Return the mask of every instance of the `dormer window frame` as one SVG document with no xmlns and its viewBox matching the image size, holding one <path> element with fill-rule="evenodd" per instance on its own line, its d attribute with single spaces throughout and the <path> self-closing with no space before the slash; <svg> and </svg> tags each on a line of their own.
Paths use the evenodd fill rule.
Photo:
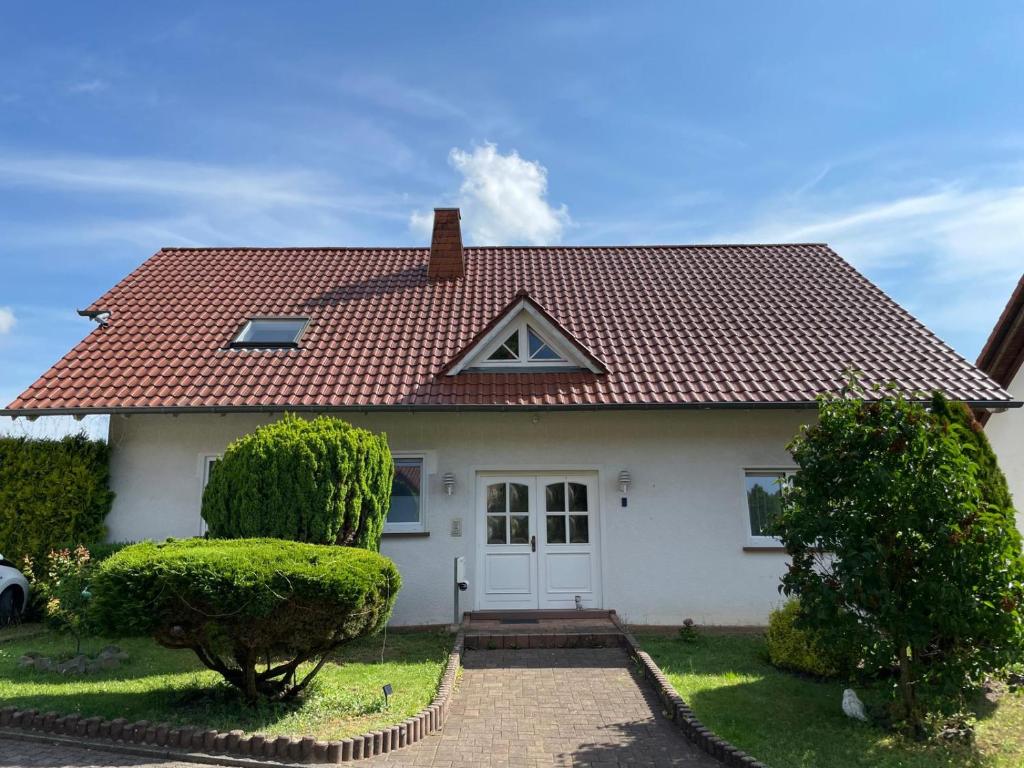
<svg viewBox="0 0 1024 768">
<path fill-rule="evenodd" d="M 461 351 L 445 372 L 449 376 L 457 376 L 460 372 L 496 373 L 589 372 L 597 374 L 607 373 L 607 367 L 600 361 L 529 296 L 522 290 L 510 304 L 503 309 L 483 332 Z M 538 359 L 529 353 L 529 332 L 531 328 L 547 348 L 561 359 Z M 502 347 L 515 334 L 518 348 L 516 359 L 490 360 L 495 351 Z"/>
<path fill-rule="evenodd" d="M 310 318 L 306 316 L 283 316 L 261 315 L 248 318 L 240 327 L 229 343 L 227 348 L 238 349 L 297 349 L 310 324 Z M 300 324 L 290 341 L 261 341 L 252 339 L 253 325 L 262 322 L 276 322 Z"/>
<path fill-rule="evenodd" d="M 487 347 L 471 367 L 476 369 L 513 368 L 576 370 L 582 367 L 568 358 L 543 332 L 536 329 L 526 313 L 520 313 L 516 320 L 505 327 L 503 333 Z M 531 334 L 540 342 L 542 347 L 549 350 L 559 357 L 552 358 L 537 358 L 530 348 L 530 338 Z M 503 359 L 491 359 L 503 349 L 516 356 Z M 508 344 L 512 338 L 517 339 L 515 351 Z"/>
</svg>

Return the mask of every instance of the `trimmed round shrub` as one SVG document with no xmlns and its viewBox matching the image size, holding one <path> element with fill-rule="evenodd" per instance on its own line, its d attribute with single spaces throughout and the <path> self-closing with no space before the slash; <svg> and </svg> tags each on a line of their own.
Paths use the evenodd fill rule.
<svg viewBox="0 0 1024 768">
<path fill-rule="evenodd" d="M 842 664 L 835 654 L 828 651 L 810 630 L 799 628 L 797 624 L 800 613 L 799 600 L 790 600 L 782 608 L 774 610 L 770 613 L 766 639 L 770 663 L 778 668 L 822 677 L 834 677 L 841 671 Z"/>
<path fill-rule="evenodd" d="M 160 543 L 146 542 L 127 547 L 103 562 L 92 582 L 92 619 L 109 634 L 149 634 L 165 647 L 193 650 L 202 663 L 242 691 L 248 701 L 291 698 L 304 690 L 334 650 L 355 638 L 376 632 L 386 624 L 402 581 L 392 561 L 367 550 L 266 539 L 207 540 L 193 539 Z M 297 673 L 300 665 L 312 663 L 301 678 Z"/>
<path fill-rule="evenodd" d="M 283 419 L 258 429 L 230 444 L 222 457 L 213 467 L 203 497 L 202 514 L 212 538 L 270 537 L 322 544 L 334 544 L 377 550 L 389 504 L 394 469 L 386 437 L 353 426 L 341 420 L 322 416 L 311 421 L 287 414 Z"/>
</svg>

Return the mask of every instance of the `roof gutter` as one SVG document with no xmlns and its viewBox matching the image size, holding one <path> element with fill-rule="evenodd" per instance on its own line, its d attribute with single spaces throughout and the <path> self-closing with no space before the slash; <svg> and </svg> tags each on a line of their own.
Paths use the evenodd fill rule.
<svg viewBox="0 0 1024 768">
<path fill-rule="evenodd" d="M 318 413 L 341 412 L 455 412 L 614 411 L 667 410 L 808 410 L 818 408 L 817 400 L 780 402 L 730 401 L 716 401 L 700 403 L 666 403 L 523 405 L 517 404 L 495 405 L 402 405 L 289 405 L 285 404 L 246 406 L 185 406 L 49 408 L 0 409 L 0 416 L 34 418 L 42 416 L 72 416 L 79 418 L 89 415 L 115 415 L 202 414 L 308 412 Z M 1024 402 L 1014 401 L 971 400 L 963 402 L 972 409 L 1001 409 L 1024 407 Z"/>
</svg>

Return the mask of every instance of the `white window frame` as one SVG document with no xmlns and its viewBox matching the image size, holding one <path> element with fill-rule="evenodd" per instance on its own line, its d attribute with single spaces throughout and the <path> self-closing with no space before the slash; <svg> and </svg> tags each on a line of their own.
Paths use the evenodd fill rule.
<svg viewBox="0 0 1024 768">
<path fill-rule="evenodd" d="M 414 452 L 396 451 L 392 453 L 392 460 L 420 460 L 421 474 L 419 521 L 415 523 L 390 523 L 385 516 L 384 533 L 421 533 L 427 530 L 426 524 L 428 500 L 428 455 L 423 452 Z"/>
<path fill-rule="evenodd" d="M 200 458 L 200 475 L 201 481 L 199 497 L 199 507 L 198 514 L 199 526 L 199 536 L 204 536 L 207 532 L 207 525 L 201 514 L 202 508 L 202 497 L 209 480 L 212 463 L 223 458 L 223 454 L 202 454 Z"/>
<path fill-rule="evenodd" d="M 558 368 L 563 369 L 567 367 L 576 368 L 554 342 L 550 341 L 548 335 L 539 330 L 526 318 L 522 318 L 515 323 L 506 327 L 500 337 L 485 349 L 479 360 L 473 364 L 475 368 L 517 368 L 521 367 L 532 368 Z M 532 329 L 545 346 L 560 357 L 553 359 L 530 359 L 529 348 L 529 333 L 528 329 Z M 504 345 L 514 331 L 518 336 L 518 342 L 519 354 L 518 358 L 505 360 L 490 360 L 490 356 Z"/>
<path fill-rule="evenodd" d="M 259 349 L 296 348 L 308 328 L 310 321 L 309 317 L 299 316 L 255 316 L 248 319 L 232 339 L 230 343 L 230 347 L 239 349 L 252 348 Z M 253 342 L 246 339 L 251 330 L 254 322 L 288 322 L 301 324 L 292 341 L 284 342 Z"/>
<path fill-rule="evenodd" d="M 524 299 L 504 316 L 504 320 L 493 328 L 469 350 L 463 358 L 446 373 L 453 377 L 464 370 L 491 371 L 545 370 L 552 371 L 565 371 L 588 370 L 595 373 L 601 373 L 603 369 L 586 357 L 564 333 L 540 314 Z M 561 356 L 562 360 L 529 360 L 528 339 L 525 329 L 528 323 L 551 350 Z M 520 359 L 515 360 L 487 360 L 511 336 L 513 331 L 519 332 Z"/>
<path fill-rule="evenodd" d="M 748 546 L 782 547 L 783 543 L 779 537 L 754 535 L 752 531 L 747 497 L 746 482 L 749 475 L 782 475 L 786 482 L 797 472 L 795 467 L 746 467 L 741 470 L 740 475 L 741 502 L 740 507 L 742 512 L 743 528 Z"/>
</svg>

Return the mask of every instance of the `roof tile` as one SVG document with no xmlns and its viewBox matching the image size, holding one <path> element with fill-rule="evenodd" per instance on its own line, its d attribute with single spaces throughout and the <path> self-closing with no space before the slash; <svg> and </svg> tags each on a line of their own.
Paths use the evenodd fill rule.
<svg viewBox="0 0 1024 768">
<path fill-rule="evenodd" d="M 96 329 L 8 407 L 13 410 L 218 407 L 324 407 L 647 406 L 801 404 L 842 385 L 847 368 L 862 370 L 867 383 L 895 380 L 910 390 L 941 389 L 952 397 L 973 402 L 1009 402 L 1011 396 L 937 338 L 825 245 L 801 245 L 509 248 L 466 248 L 464 277 L 440 282 L 428 281 L 429 249 L 163 249 L 92 305 L 113 312 L 108 328 Z M 455 357 L 523 290 L 609 368 L 607 373 L 444 373 Z M 248 316 L 273 314 L 310 316 L 312 322 L 298 350 L 227 349 L 228 343 Z"/>
</svg>

